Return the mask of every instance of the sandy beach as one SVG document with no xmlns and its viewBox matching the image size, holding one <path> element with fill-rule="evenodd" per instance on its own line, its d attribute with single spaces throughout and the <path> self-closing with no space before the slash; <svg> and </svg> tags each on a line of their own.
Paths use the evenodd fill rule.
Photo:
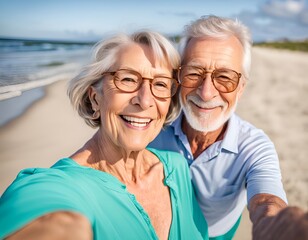
<svg viewBox="0 0 308 240">
<path fill-rule="evenodd" d="M 308 210 L 308 159 L 308 104 L 307 100 L 308 92 L 307 70 L 308 66 L 308 54 L 306 53 L 260 48 L 254 47 L 253 52 L 253 57 L 251 77 L 244 94 L 239 104 L 237 112 L 241 117 L 249 121 L 266 132 L 275 144 L 280 160 L 284 185 L 290 205 L 296 205 Z M 72 108 L 66 95 L 67 78 L 45 87 L 45 97 L 35 103 L 21 116 L 0 128 L 0 192 L 2 193 L 5 189 L 14 179 L 16 175 L 21 169 L 31 167 L 48 167 L 61 158 L 71 154 L 85 143 L 95 131 L 86 125 Z M 242 240 L 251 239 L 251 226 L 246 210 L 241 225 L 235 239 Z"/>
</svg>

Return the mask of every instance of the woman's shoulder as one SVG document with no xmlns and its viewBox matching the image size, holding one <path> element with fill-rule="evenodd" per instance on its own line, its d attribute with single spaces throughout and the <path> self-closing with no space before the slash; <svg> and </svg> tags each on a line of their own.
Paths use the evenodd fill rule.
<svg viewBox="0 0 308 240">
<path fill-rule="evenodd" d="M 65 184 L 59 184 L 59 182 L 67 183 L 71 182 L 72 177 L 68 172 L 64 170 L 64 167 L 69 165 L 72 160 L 66 159 L 62 159 L 57 162 L 50 168 L 27 168 L 20 171 L 13 182 L 9 186 L 6 191 L 7 192 L 24 189 L 35 189 L 37 190 L 41 188 L 44 189 L 50 189 L 54 184 L 58 188 L 65 187 Z"/>
<path fill-rule="evenodd" d="M 159 159 L 163 164 L 163 165 L 169 169 L 186 169 L 187 167 L 187 163 L 185 158 L 180 153 L 172 151 L 155 149 L 153 148 L 146 148 L 158 157 Z"/>
<path fill-rule="evenodd" d="M 169 159 L 171 161 L 179 161 L 177 160 L 175 159 L 185 160 L 184 156 L 183 156 L 179 153 L 174 151 L 164 150 L 162 150 L 154 148 L 148 148 L 150 147 L 146 148 L 153 153 L 158 156 L 160 156 L 164 159 Z"/>
</svg>

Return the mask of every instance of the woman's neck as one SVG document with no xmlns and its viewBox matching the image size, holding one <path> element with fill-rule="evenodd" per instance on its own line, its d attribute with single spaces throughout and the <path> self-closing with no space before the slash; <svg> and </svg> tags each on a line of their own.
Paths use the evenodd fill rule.
<svg viewBox="0 0 308 240">
<path fill-rule="evenodd" d="M 114 145 L 108 140 L 98 132 L 83 146 L 83 147 L 71 156 L 71 158 L 81 165 L 93 168 L 97 170 L 109 173 L 118 178 L 122 183 L 127 184 L 134 182 L 136 183 L 143 176 L 159 161 L 148 150 L 144 149 L 140 151 L 127 151 L 126 149 L 122 149 Z"/>
</svg>

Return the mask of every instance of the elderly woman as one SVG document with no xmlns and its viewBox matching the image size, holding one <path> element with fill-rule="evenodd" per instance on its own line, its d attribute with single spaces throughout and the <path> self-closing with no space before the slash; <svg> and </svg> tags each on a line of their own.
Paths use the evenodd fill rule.
<svg viewBox="0 0 308 240">
<path fill-rule="evenodd" d="M 68 92 L 71 102 L 78 112 L 90 126 L 99 128 L 96 134 L 80 149 L 69 157 L 62 159 L 49 169 L 27 169 L 22 171 L 2 196 L 0 204 L 0 238 L 15 239 L 141 239 L 207 239 L 207 225 L 196 201 L 190 180 L 189 172 L 184 159 L 177 153 L 147 149 L 147 144 L 156 137 L 164 124 L 172 121 L 178 111 L 178 104 L 171 99 L 176 92 L 178 83 L 173 77 L 173 70 L 179 65 L 179 56 L 169 41 L 156 32 L 145 31 L 135 33 L 130 36 L 118 35 L 99 43 L 96 49 L 94 62 L 88 66 L 70 82 Z M 78 128 L 75 135 L 78 137 Z"/>
</svg>

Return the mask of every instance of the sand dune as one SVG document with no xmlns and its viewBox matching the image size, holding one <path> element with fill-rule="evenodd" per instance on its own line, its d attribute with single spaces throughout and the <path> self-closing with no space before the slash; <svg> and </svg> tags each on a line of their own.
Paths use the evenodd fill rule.
<svg viewBox="0 0 308 240">
<path fill-rule="evenodd" d="M 308 103 L 307 99 L 308 91 L 308 80 L 306 75 L 308 67 L 308 53 L 303 53 L 260 48 L 254 48 L 251 78 L 239 105 L 237 113 L 243 118 L 264 130 L 274 142 L 279 155 L 284 184 L 290 205 L 296 205 L 308 209 L 308 159 Z M 0 128 L 0 192 L 2 193 L 15 177 L 19 170 L 28 167 L 48 167 L 60 158 L 71 154 L 77 149 L 93 134 L 94 130 L 87 126 L 72 109 L 66 95 L 66 81 L 64 80 L 52 84 L 46 88 L 46 97 L 34 104 L 19 118 Z M 250 239 L 251 226 L 246 210 L 236 238 L 241 240 Z"/>
</svg>

